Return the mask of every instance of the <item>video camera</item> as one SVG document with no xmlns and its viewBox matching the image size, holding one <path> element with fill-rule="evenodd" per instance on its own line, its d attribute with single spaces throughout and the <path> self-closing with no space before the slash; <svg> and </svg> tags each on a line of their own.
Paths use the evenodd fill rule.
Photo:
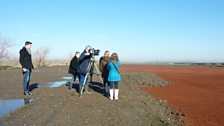
<svg viewBox="0 0 224 126">
<path fill-rule="evenodd" d="M 89 48 L 89 54 L 90 52 L 91 56 L 99 56 L 99 54 L 100 50 L 98 49 L 91 48 L 90 50 Z"/>
</svg>

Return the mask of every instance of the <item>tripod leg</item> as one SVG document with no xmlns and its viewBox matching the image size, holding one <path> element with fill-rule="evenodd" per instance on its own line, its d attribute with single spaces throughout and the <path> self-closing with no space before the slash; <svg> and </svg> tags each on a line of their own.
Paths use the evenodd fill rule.
<svg viewBox="0 0 224 126">
<path fill-rule="evenodd" d="M 109 97 L 109 86 L 107 80 L 107 78 L 102 79 L 101 75 L 100 74 L 99 70 L 96 64 L 94 64 L 95 70 L 96 68 L 96 73 L 99 77 L 101 81 L 102 85 L 103 83 L 104 91 L 104 95 L 107 97 Z"/>
<path fill-rule="evenodd" d="M 84 88 L 87 82 L 87 78 L 89 74 L 88 72 L 85 76 L 83 83 L 81 86 L 80 95 L 82 95 Z"/>
<path fill-rule="evenodd" d="M 87 69 L 88 73 L 85 75 L 83 83 L 81 86 L 80 95 L 81 96 L 83 92 L 85 86 L 87 82 L 88 74 L 89 76 L 92 65 L 93 62 L 90 62 Z"/>
<path fill-rule="evenodd" d="M 101 76 L 98 68 L 96 64 L 94 64 L 95 70 L 96 68 L 96 73 L 99 77 L 101 81 L 102 85 L 103 84 L 103 80 Z"/>
</svg>

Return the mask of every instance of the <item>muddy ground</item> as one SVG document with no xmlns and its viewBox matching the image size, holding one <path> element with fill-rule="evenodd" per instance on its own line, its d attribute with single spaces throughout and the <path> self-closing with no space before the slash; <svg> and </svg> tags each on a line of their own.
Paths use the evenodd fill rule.
<svg viewBox="0 0 224 126">
<path fill-rule="evenodd" d="M 185 124 L 189 126 L 224 126 L 224 113 L 223 115 L 224 109 L 224 67 L 219 67 L 185 66 L 181 67 L 175 66 L 125 66 L 121 68 L 124 70 L 152 72 L 161 77 L 169 81 L 171 85 L 164 87 L 160 88 L 154 87 L 155 88 L 149 87 L 145 88 L 145 91 L 159 99 L 166 100 L 177 110 L 181 110 L 185 115 Z"/>
<path fill-rule="evenodd" d="M 42 86 L 48 82 L 58 81 L 61 77 L 68 76 L 67 71 L 67 67 L 52 67 L 46 68 L 35 69 L 33 72 L 31 82 L 34 88 L 32 97 L 24 97 L 22 90 L 22 75 L 20 69 L 12 69 L 0 71 L 0 99 L 30 98 L 32 98 L 33 102 L 1 118 L 0 119 L 0 126 L 52 126 L 119 126 L 123 126 L 127 125 L 134 126 L 168 126 L 166 125 L 175 126 L 180 126 L 185 125 L 181 119 L 182 117 L 180 113 L 170 108 L 169 104 L 163 101 L 154 98 L 143 91 L 142 88 L 146 86 L 165 86 L 169 83 L 152 73 L 147 72 L 128 72 L 122 71 L 122 80 L 120 83 L 120 92 L 118 101 L 110 101 L 107 97 L 103 96 L 101 86 L 96 75 L 94 79 L 95 82 L 92 86 L 92 94 L 88 94 L 84 93 L 82 98 L 79 97 L 77 91 L 76 92 L 77 85 L 75 85 L 73 90 L 68 90 L 66 86 L 62 86 L 57 88 L 42 87 L 36 88 L 38 84 Z"/>
</svg>

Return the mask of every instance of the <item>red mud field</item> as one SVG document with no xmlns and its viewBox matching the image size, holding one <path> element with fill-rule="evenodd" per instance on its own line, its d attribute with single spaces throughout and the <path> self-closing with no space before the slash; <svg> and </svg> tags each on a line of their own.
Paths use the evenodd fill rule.
<svg viewBox="0 0 224 126">
<path fill-rule="evenodd" d="M 224 68 L 218 67 L 191 67 L 169 66 L 123 66 L 120 70 L 141 71 L 148 71 L 152 72 L 169 81 L 171 86 L 163 87 L 150 88 L 145 88 L 144 90 L 155 97 L 163 100 L 167 100 L 175 109 L 182 111 L 185 115 L 185 122 L 187 126 L 223 126 L 224 124 Z"/>
</svg>

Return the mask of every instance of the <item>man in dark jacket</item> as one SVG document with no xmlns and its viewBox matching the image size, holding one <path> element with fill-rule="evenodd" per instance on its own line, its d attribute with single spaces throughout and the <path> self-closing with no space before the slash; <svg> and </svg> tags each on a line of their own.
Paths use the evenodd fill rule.
<svg viewBox="0 0 224 126">
<path fill-rule="evenodd" d="M 26 41 L 25 44 L 25 46 L 21 49 L 19 53 L 20 53 L 20 56 L 19 61 L 22 67 L 23 79 L 23 85 L 24 95 L 30 95 L 32 94 L 29 89 L 29 85 L 32 69 L 34 68 L 33 65 L 32 61 L 31 52 L 32 43 L 28 41 Z"/>
<path fill-rule="evenodd" d="M 70 89 L 72 89 L 73 85 L 73 83 L 76 79 L 78 75 L 77 71 L 79 63 L 80 52 L 76 52 L 74 57 L 72 59 L 69 66 L 69 72 L 68 70 L 69 74 L 72 74 L 72 79 L 73 77 L 72 82 L 70 82 L 69 90 Z"/>
<path fill-rule="evenodd" d="M 85 85 L 84 82 L 85 77 L 89 71 L 88 72 L 88 68 L 90 61 L 91 55 L 90 48 L 91 50 L 91 46 L 87 45 L 85 49 L 82 53 L 79 59 L 79 60 L 78 72 L 80 77 L 79 90 L 79 94 L 81 98 L 82 94 L 82 90 L 81 92 L 83 86 L 85 86 L 85 90 L 88 92 L 86 93 L 90 93 L 89 90 L 90 92 L 89 87 L 88 79 L 87 77 Z"/>
</svg>

